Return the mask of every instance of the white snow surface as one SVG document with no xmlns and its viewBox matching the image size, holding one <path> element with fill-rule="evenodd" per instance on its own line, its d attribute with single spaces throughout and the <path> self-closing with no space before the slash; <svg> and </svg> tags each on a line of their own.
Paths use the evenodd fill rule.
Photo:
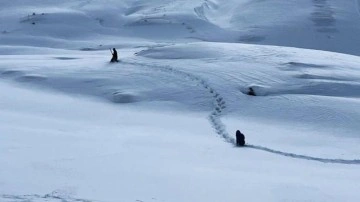
<svg viewBox="0 0 360 202">
<path fill-rule="evenodd" d="M 286 201 L 360 201 L 360 176 L 360 40 L 360 0 L 253 1 L 248 0 L 67 0 L 56 2 L 41 0 L 0 1 L 0 202 L 117 202 L 122 201 L 145 202 L 179 202 Z M 241 130 L 246 136 L 246 147 L 235 147 L 235 130 Z M 118 50 L 120 63 L 110 64 L 110 47 Z M 250 86 L 258 96 L 247 96 Z"/>
</svg>

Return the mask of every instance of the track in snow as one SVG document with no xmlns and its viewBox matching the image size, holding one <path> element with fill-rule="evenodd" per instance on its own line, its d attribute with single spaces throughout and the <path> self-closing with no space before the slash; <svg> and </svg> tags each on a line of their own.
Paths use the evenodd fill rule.
<svg viewBox="0 0 360 202">
<path fill-rule="evenodd" d="M 343 164 L 355 164 L 360 165 L 360 159 L 346 160 L 348 159 L 337 159 L 321 158 L 303 155 L 285 152 L 275 150 L 261 146 L 251 145 L 246 145 L 247 148 L 249 148 L 267 152 L 275 154 L 293 158 L 300 159 L 315 161 L 321 162 L 324 163 Z"/>
<path fill-rule="evenodd" d="M 124 62 L 122 63 L 133 65 L 141 66 L 150 68 L 154 69 L 155 68 L 161 71 L 183 77 L 185 79 L 189 79 L 197 84 L 202 87 L 212 95 L 213 99 L 213 109 L 209 116 L 209 120 L 212 126 L 215 130 L 217 134 L 221 136 L 225 141 L 230 143 L 235 144 L 235 139 L 229 135 L 227 131 L 226 130 L 225 125 L 222 123 L 220 118 L 223 112 L 223 111 L 226 107 L 226 103 L 223 97 L 203 79 L 202 78 L 192 74 L 182 71 L 172 68 L 174 67 L 167 66 L 163 66 L 148 64 L 137 62 Z"/>
<path fill-rule="evenodd" d="M 226 107 L 226 103 L 221 95 L 204 80 L 200 77 L 180 70 L 175 69 L 169 66 L 161 66 L 152 64 L 148 64 L 137 62 L 123 62 L 123 63 L 132 65 L 136 65 L 150 68 L 154 69 L 155 68 L 159 70 L 183 77 L 185 79 L 189 78 L 194 82 L 201 86 L 211 94 L 213 98 L 213 103 L 214 107 L 213 110 L 209 116 L 209 120 L 212 126 L 215 130 L 218 135 L 222 137 L 225 141 L 234 145 L 236 144 L 234 137 L 230 136 L 221 120 L 221 116 L 223 115 L 223 111 Z M 280 151 L 272 149 L 262 146 L 247 144 L 245 148 L 249 148 L 257 150 L 271 153 L 292 158 L 307 160 L 312 161 L 317 161 L 322 163 L 345 164 L 353 164 L 360 165 L 360 159 L 355 159 L 351 160 L 345 159 L 340 159 L 322 158 L 292 153 Z"/>
</svg>

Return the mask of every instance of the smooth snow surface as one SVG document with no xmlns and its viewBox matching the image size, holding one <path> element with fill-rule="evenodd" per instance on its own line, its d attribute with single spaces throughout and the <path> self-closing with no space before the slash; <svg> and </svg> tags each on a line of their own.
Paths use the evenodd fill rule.
<svg viewBox="0 0 360 202">
<path fill-rule="evenodd" d="M 164 201 L 168 202 L 271 201 L 360 201 L 360 176 L 360 40 L 360 0 L 255 1 L 249 0 L 122 0 L 68 0 L 56 2 L 41 0 L 25 1 L 0 1 L 0 202 L 111 202 L 128 201 L 141 202 Z M 240 130 L 245 134 L 247 146 L 242 148 L 235 147 L 235 130 Z M 109 49 L 116 47 L 121 61 L 115 64 L 108 63 L 111 56 Z M 251 86 L 258 96 L 246 95 Z"/>
</svg>

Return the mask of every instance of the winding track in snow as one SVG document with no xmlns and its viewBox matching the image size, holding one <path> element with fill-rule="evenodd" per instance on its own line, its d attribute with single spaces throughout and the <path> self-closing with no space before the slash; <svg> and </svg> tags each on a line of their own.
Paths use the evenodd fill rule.
<svg viewBox="0 0 360 202">
<path fill-rule="evenodd" d="M 132 65 L 136 65 L 150 68 L 154 69 L 155 68 L 161 71 L 180 76 L 184 78 L 185 79 L 189 79 L 205 89 L 206 90 L 212 95 L 213 99 L 213 105 L 214 107 L 212 111 L 209 116 L 209 120 L 212 126 L 215 130 L 217 134 L 221 136 L 225 141 L 230 143 L 235 144 L 235 139 L 228 134 L 225 127 L 220 118 L 223 112 L 223 111 L 226 107 L 226 102 L 225 102 L 223 97 L 203 79 L 202 78 L 192 74 L 182 71 L 172 68 L 174 67 L 168 66 L 162 66 L 137 62 L 121 62 L 123 63 Z"/>
<path fill-rule="evenodd" d="M 360 165 L 360 159 L 346 160 L 348 159 L 337 159 L 323 158 L 315 157 L 304 155 L 297 154 L 285 152 L 280 151 L 268 148 L 262 146 L 258 146 L 249 144 L 245 146 L 247 147 L 245 148 L 249 148 L 267 152 L 284 156 L 298 159 L 302 159 L 307 160 L 316 161 L 324 163 L 343 164 L 353 164 Z"/>
<path fill-rule="evenodd" d="M 179 70 L 175 69 L 170 66 L 163 66 L 152 64 L 147 64 L 139 62 L 132 62 L 123 62 L 122 63 L 141 66 L 154 69 L 155 68 L 161 71 L 180 76 L 186 79 L 190 79 L 194 82 L 201 86 L 211 94 L 213 98 L 213 104 L 214 108 L 209 116 L 209 120 L 212 126 L 215 130 L 218 135 L 222 137 L 225 141 L 234 145 L 236 144 L 234 137 L 230 136 L 221 120 L 221 116 L 223 115 L 223 111 L 226 107 L 226 103 L 222 96 L 215 89 L 211 87 L 207 81 L 198 76 Z M 351 164 L 360 165 L 360 159 L 351 159 L 353 160 L 346 159 L 342 159 L 322 158 L 304 155 L 281 151 L 272 149 L 262 146 L 247 144 L 245 148 L 249 148 L 270 153 L 287 157 L 306 160 L 319 162 L 323 163 L 342 164 Z"/>
</svg>

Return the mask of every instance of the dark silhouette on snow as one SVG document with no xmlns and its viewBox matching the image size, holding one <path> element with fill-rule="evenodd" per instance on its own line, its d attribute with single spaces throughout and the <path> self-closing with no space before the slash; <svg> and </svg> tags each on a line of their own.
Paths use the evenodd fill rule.
<svg viewBox="0 0 360 202">
<path fill-rule="evenodd" d="M 114 47 L 112 53 L 111 51 L 112 55 L 112 58 L 110 62 L 114 63 L 112 62 L 118 62 L 118 56 L 117 52 L 115 48 Z"/>
<path fill-rule="evenodd" d="M 249 91 L 247 94 L 251 96 L 256 96 L 256 95 L 252 87 L 251 88 L 250 86 Z"/>
<path fill-rule="evenodd" d="M 242 134 L 238 129 L 236 132 L 236 145 L 239 146 L 244 146 L 245 144 L 245 138 L 244 134 Z"/>
</svg>

